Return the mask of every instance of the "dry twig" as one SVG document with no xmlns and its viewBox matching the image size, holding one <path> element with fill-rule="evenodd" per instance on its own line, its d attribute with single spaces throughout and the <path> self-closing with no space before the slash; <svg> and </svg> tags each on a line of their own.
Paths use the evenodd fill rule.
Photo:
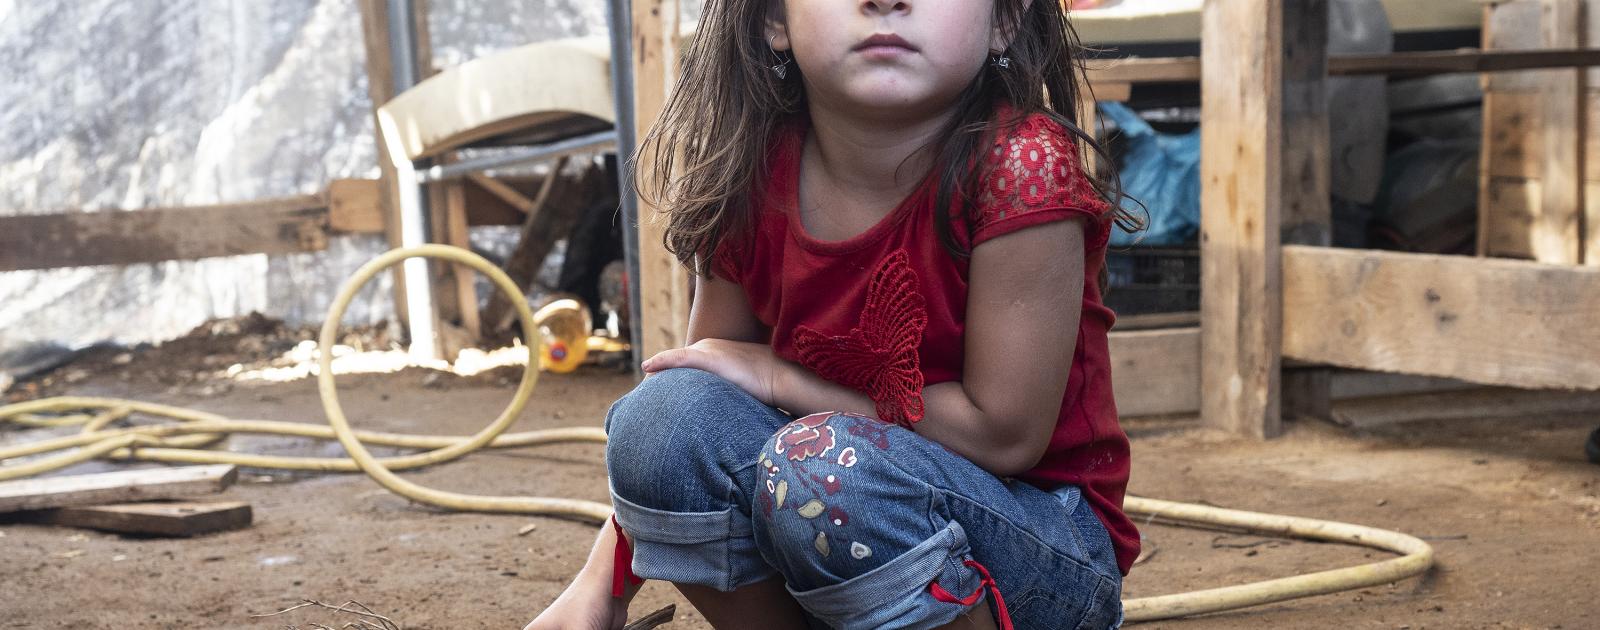
<svg viewBox="0 0 1600 630">
<path fill-rule="evenodd" d="M 382 626 L 360 618 L 355 622 L 345 624 L 341 629 L 354 627 L 358 630 L 363 630 L 368 627 L 380 630 L 402 630 L 401 627 L 388 618 L 375 612 L 365 605 L 351 599 L 338 606 L 333 606 L 321 602 L 305 599 L 300 604 L 272 613 L 256 615 L 251 615 L 252 618 L 262 618 L 280 615 L 307 607 L 314 606 L 338 612 L 351 614 L 378 620 Z M 321 630 L 334 630 L 336 629 L 312 622 L 312 626 Z M 350 608 L 352 606 L 359 607 L 360 611 Z"/>
</svg>

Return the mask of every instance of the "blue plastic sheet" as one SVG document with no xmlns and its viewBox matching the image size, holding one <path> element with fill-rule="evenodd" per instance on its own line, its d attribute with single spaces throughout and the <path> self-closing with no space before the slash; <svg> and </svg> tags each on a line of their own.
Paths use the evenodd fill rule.
<svg viewBox="0 0 1600 630">
<path fill-rule="evenodd" d="M 1110 239 L 1113 245 L 1177 246 L 1190 241 L 1198 231 L 1200 196 L 1199 176 L 1200 136 L 1198 128 L 1185 135 L 1160 134 L 1134 112 L 1120 103 L 1107 101 L 1098 104 L 1103 115 L 1115 122 L 1125 138 L 1126 147 L 1120 172 L 1124 193 L 1129 197 L 1121 200 L 1122 207 L 1137 215 L 1146 214 L 1146 229 L 1135 235 L 1115 227 Z M 1144 203 L 1143 211 L 1134 200 Z"/>
</svg>

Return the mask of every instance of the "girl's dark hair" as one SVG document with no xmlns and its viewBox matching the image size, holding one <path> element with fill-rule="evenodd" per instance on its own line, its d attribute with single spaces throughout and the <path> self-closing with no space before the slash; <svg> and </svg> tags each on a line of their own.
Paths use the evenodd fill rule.
<svg viewBox="0 0 1600 630">
<path fill-rule="evenodd" d="M 767 21 L 781 19 L 781 0 L 706 0 L 696 34 L 680 58 L 679 78 L 660 117 L 640 144 L 635 163 L 648 156 L 655 169 L 634 183 L 640 194 L 666 214 L 665 246 L 686 266 L 698 273 L 708 273 L 714 253 L 727 236 L 747 234 L 752 224 L 751 202 L 763 181 L 771 133 L 783 119 L 802 111 L 806 103 L 799 68 L 791 64 L 784 79 L 769 70 L 778 62 L 762 35 Z M 986 173 L 969 165 L 984 163 L 974 158 L 994 141 L 994 134 L 1037 112 L 1049 116 L 1074 135 L 1082 165 L 1091 152 L 1098 155 L 1102 177 L 1090 173 L 1095 189 L 1111 206 L 1110 219 L 1129 232 L 1142 229 L 1142 221 L 1121 207 L 1122 190 L 1113 164 L 1095 138 L 1081 128 L 1080 93 L 1085 88 L 1082 48 L 1059 0 L 995 0 L 995 24 L 1016 25 L 1014 38 L 1005 53 L 1011 61 L 1004 70 L 987 63 L 958 98 L 953 116 L 934 151 L 936 208 L 951 208 L 958 199 L 966 212 Z M 935 212 L 939 241 L 955 256 L 966 256 L 952 236 L 950 212 Z M 996 120 L 996 106 L 1003 101 L 1011 104 L 1016 120 Z"/>
</svg>

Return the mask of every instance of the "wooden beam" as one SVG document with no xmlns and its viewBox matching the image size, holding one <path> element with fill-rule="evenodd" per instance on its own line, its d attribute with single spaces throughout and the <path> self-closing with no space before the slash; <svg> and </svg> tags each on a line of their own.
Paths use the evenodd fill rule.
<svg viewBox="0 0 1600 630">
<path fill-rule="evenodd" d="M 1592 50 L 1575 45 L 1554 47 L 1544 50 L 1501 50 L 1489 51 L 1470 49 L 1461 50 L 1338 55 L 1329 58 L 1329 74 L 1334 76 L 1381 75 L 1413 77 L 1440 74 L 1465 73 L 1500 73 L 1549 68 L 1570 68 L 1600 66 L 1600 50 Z"/>
<path fill-rule="evenodd" d="M 1540 180 L 1491 176 L 1483 184 L 1484 196 L 1480 202 L 1480 229 L 1484 230 L 1479 239 L 1480 247 L 1479 252 L 1489 256 L 1523 259 L 1534 259 L 1532 241 L 1533 228 L 1543 196 Z M 1598 185 L 1590 184 L 1591 189 Z"/>
<path fill-rule="evenodd" d="M 1199 326 L 1200 314 L 1196 311 L 1159 313 L 1126 315 L 1117 316 L 1113 332 L 1124 332 L 1171 328 L 1191 328 Z"/>
<path fill-rule="evenodd" d="M 1480 89 L 1483 93 L 1480 109 L 1480 140 L 1478 170 L 1478 187 L 1477 191 L 1478 207 L 1476 230 L 1476 239 L 1474 253 L 1478 256 L 1486 256 L 1488 252 L 1487 243 L 1490 216 L 1488 175 L 1491 167 L 1491 135 L 1495 118 L 1500 114 L 1500 108 L 1495 102 L 1488 84 L 1489 78 L 1494 75 L 1481 74 L 1478 79 Z M 1485 4 L 1481 9 L 1480 45 L 1486 49 L 1492 49 L 1492 39 L 1494 6 Z"/>
<path fill-rule="evenodd" d="M 450 268 L 456 300 L 456 309 L 462 330 L 473 345 L 481 339 L 480 313 L 475 283 L 475 271 L 465 265 L 453 264 Z M 442 182 L 445 201 L 442 209 L 445 214 L 445 233 L 439 241 L 471 251 L 470 232 L 466 211 L 465 188 L 466 182 L 459 179 Z M 452 361 L 458 353 L 456 349 L 447 353 Z"/>
<path fill-rule="evenodd" d="M 412 8 L 412 19 L 414 27 L 413 42 L 416 65 L 416 76 L 419 83 L 438 73 L 439 69 L 435 67 L 432 51 L 431 38 L 430 0 L 409 0 Z"/>
<path fill-rule="evenodd" d="M 641 198 L 638 205 L 639 283 L 641 329 L 640 356 L 648 357 L 660 351 L 684 345 L 687 333 L 689 306 L 689 273 L 664 246 L 664 222 L 657 217 L 658 210 Z M 679 0 L 634 0 L 632 12 L 635 120 L 638 138 L 644 138 L 664 107 L 669 92 L 677 77 L 679 44 Z M 653 164 L 641 161 L 636 176 L 641 178 L 641 188 L 650 186 L 649 178 L 670 176 L 656 171 Z"/>
<path fill-rule="evenodd" d="M 1327 87 L 1329 11 L 1328 0 L 1299 0 L 1284 3 L 1283 96 L 1280 179 L 1282 200 L 1281 243 L 1327 246 L 1331 244 L 1330 163 L 1330 128 Z M 1283 415 L 1294 418 L 1304 417 L 1331 420 L 1330 371 L 1325 369 L 1293 369 L 1281 374 L 1281 406 Z"/>
<path fill-rule="evenodd" d="M 326 191 L 330 229 L 337 232 L 358 233 L 382 233 L 384 229 L 383 193 L 380 181 L 369 179 L 338 179 L 331 182 Z"/>
<path fill-rule="evenodd" d="M 1523 261 L 1295 246 L 1283 247 L 1284 274 L 1282 351 L 1287 358 L 1362 369 L 1456 378 L 1477 383 L 1532 388 L 1600 389 L 1600 327 L 1595 326 L 1595 314 L 1600 312 L 1600 268 L 1547 265 Z"/>
<path fill-rule="evenodd" d="M 1487 51 L 1472 49 L 1460 50 L 1337 55 L 1329 57 L 1327 68 L 1330 76 L 1384 75 L 1397 76 L 1420 76 L 1457 73 L 1496 73 L 1538 69 L 1600 66 L 1600 51 L 1573 47 L 1546 50 L 1501 50 Z M 1195 83 L 1201 80 L 1201 57 L 1171 57 L 1167 58 L 1133 58 L 1091 62 L 1085 75 L 1093 83 Z"/>
<path fill-rule="evenodd" d="M 0 271 L 140 263 L 252 254 L 277 254 L 323 250 L 327 247 L 328 208 L 322 195 L 309 195 L 224 205 L 123 211 L 75 212 L 0 217 Z"/>
<path fill-rule="evenodd" d="M 1583 178 L 1586 81 L 1587 73 L 1580 69 L 1568 70 L 1549 70 L 1541 73 L 1541 89 L 1542 116 L 1540 122 L 1543 140 L 1542 155 L 1541 201 L 1531 226 L 1530 241 L 1534 260 L 1557 264 L 1578 264 L 1582 259 Z M 1583 0 L 1542 0 L 1542 41 L 1548 47 L 1583 47 L 1584 41 Z"/>
<path fill-rule="evenodd" d="M 1582 222 L 1584 234 L 1583 264 L 1589 266 L 1600 267 L 1600 183 L 1593 181 L 1586 181 L 1584 185 L 1584 218 Z M 1592 162 L 1600 161 L 1600 153 L 1589 153 L 1594 159 L 1587 161 Z M 1594 136 L 1594 132 L 1590 130 L 1589 135 Z"/>
<path fill-rule="evenodd" d="M 525 215 L 534 213 L 539 205 L 535 201 L 525 196 L 510 185 L 488 176 L 480 173 L 468 174 L 467 179 L 519 211 Z M 551 177 L 556 176 L 553 171 Z"/>
<path fill-rule="evenodd" d="M 248 527 L 254 517 L 251 506 L 243 501 L 205 503 L 193 502 L 150 502 L 47 509 L 28 514 L 25 518 L 28 522 L 133 534 L 184 537 Z"/>
<path fill-rule="evenodd" d="M 1201 418 L 1209 425 L 1256 437 L 1272 437 L 1281 431 L 1280 402 L 1280 218 L 1282 214 L 1285 32 L 1285 0 L 1225 1 L 1206 1 L 1202 11 L 1202 58 L 1205 62 L 1201 112 L 1201 348 L 1205 360 L 1201 375 Z"/>
<path fill-rule="evenodd" d="M 1200 408 L 1200 328 L 1184 328 L 1110 333 L 1109 338 L 1114 393 L 1118 414 L 1126 417 L 1193 413 Z"/>
<path fill-rule="evenodd" d="M 1112 81 L 1091 84 L 1094 101 L 1106 101 L 1125 102 L 1131 99 L 1132 84 L 1125 82 Z"/>
<path fill-rule="evenodd" d="M 1141 58 L 1133 57 L 1113 60 L 1093 60 L 1088 62 L 1085 73 L 1086 80 L 1094 85 L 1117 83 L 1131 84 L 1152 83 L 1193 83 L 1199 81 L 1201 74 L 1200 57 Z"/>
<path fill-rule="evenodd" d="M 466 185 L 464 190 L 469 225 L 476 226 L 492 225 L 497 226 L 521 226 L 529 214 L 511 205 L 502 197 L 490 192 L 470 178 L 465 181 Z M 501 178 L 495 180 L 507 185 L 521 197 L 531 199 L 542 184 L 543 178 L 521 177 L 517 178 Z"/>
<path fill-rule="evenodd" d="M 232 484 L 237 476 L 237 468 L 231 465 L 207 465 L 130 470 L 95 474 L 33 478 L 0 482 L 0 513 L 18 511 L 184 497 L 219 492 Z"/>
<path fill-rule="evenodd" d="M 1114 391 L 1119 415 L 1129 417 L 1196 414 L 1200 408 L 1200 375 L 1201 371 L 1200 332 L 1197 327 L 1131 331 L 1115 330 L 1109 336 Z M 1453 379 L 1355 370 L 1330 370 L 1329 399 L 1340 400 L 1460 391 L 1468 389 L 1481 389 L 1478 385 Z M 1332 412 L 1328 419 L 1338 422 L 1338 415 Z"/>
<path fill-rule="evenodd" d="M 380 201 L 386 242 L 390 248 L 400 247 L 402 239 L 398 199 L 398 182 L 393 164 L 386 157 L 389 153 L 383 134 L 378 131 L 377 110 L 397 95 L 388 35 L 389 13 L 387 0 L 358 0 L 358 8 L 361 18 L 367 83 L 373 118 L 374 138 L 380 174 Z M 396 265 L 391 268 L 393 306 L 397 319 L 404 324 L 408 323 L 403 265 Z"/>
</svg>

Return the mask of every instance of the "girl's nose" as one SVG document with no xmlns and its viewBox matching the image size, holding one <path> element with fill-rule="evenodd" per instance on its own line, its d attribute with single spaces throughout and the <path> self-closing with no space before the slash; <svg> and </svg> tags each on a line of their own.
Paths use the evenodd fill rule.
<svg viewBox="0 0 1600 630">
<path fill-rule="evenodd" d="M 910 0 L 863 0 L 861 6 L 863 13 L 870 16 L 885 15 L 893 13 L 908 13 L 911 8 L 911 4 Z"/>
</svg>

